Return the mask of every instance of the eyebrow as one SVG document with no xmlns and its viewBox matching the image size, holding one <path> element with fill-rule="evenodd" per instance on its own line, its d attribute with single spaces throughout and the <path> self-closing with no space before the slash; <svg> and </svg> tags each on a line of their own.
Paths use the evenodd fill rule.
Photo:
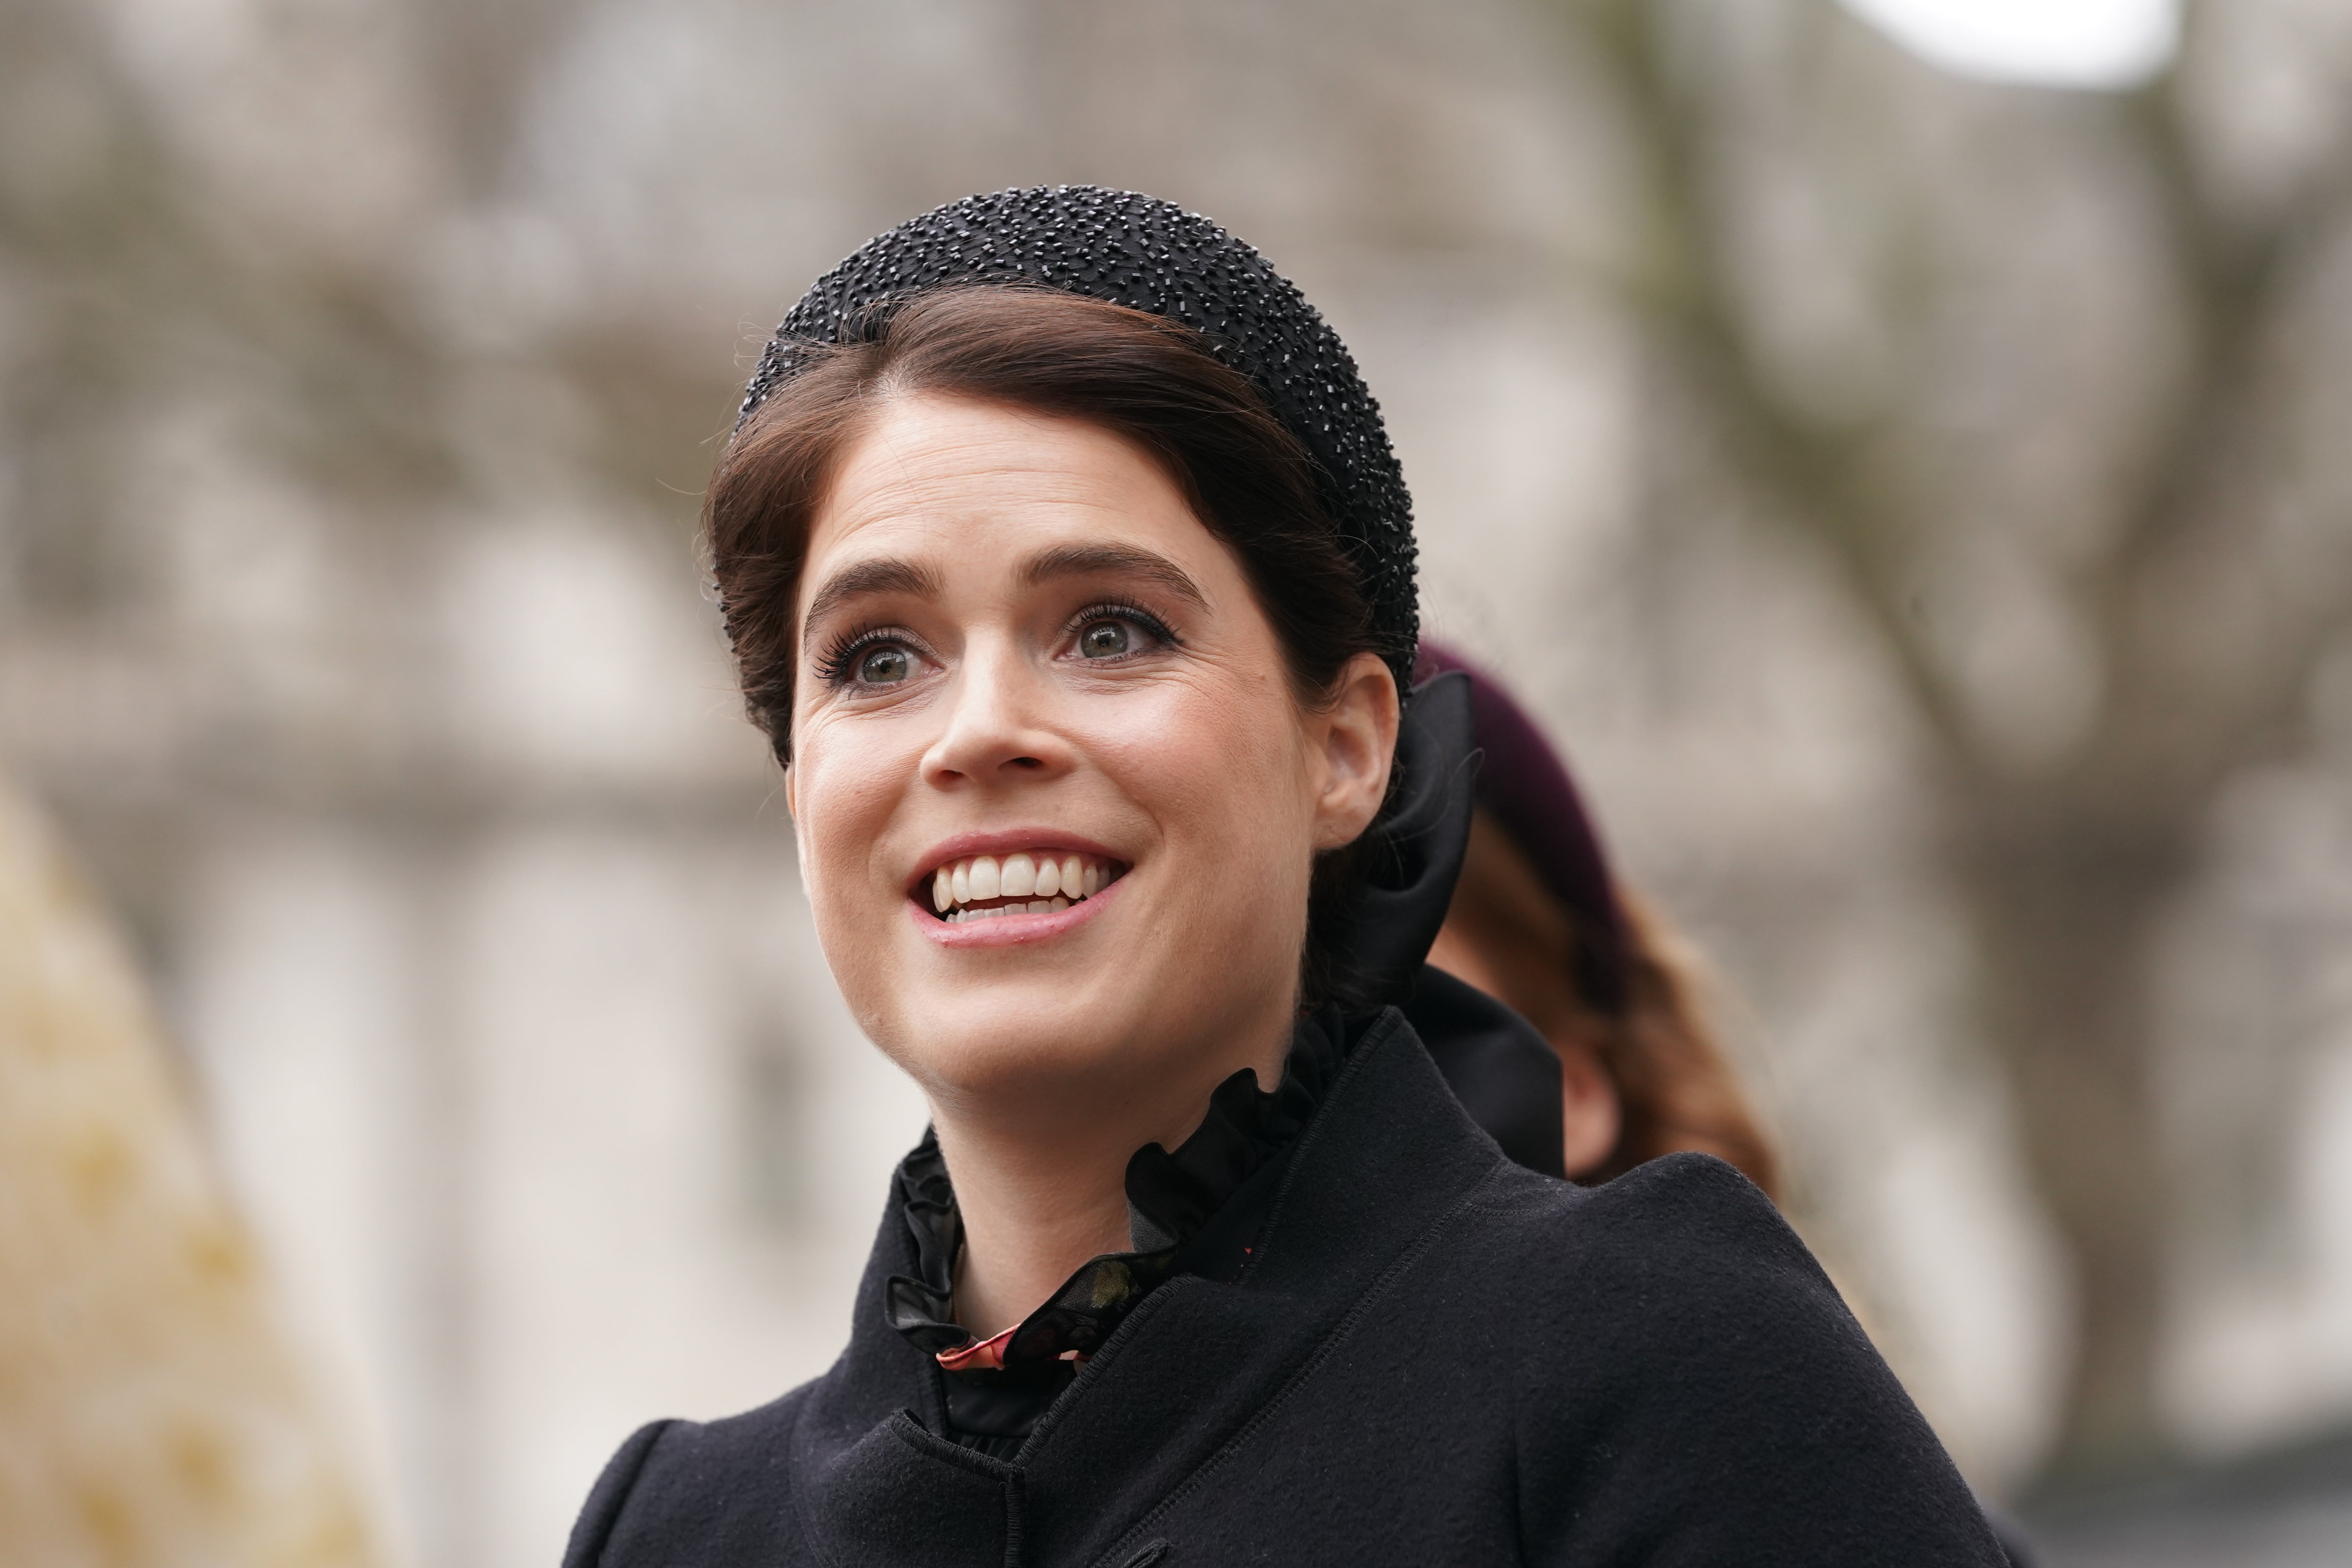
<svg viewBox="0 0 2352 1568">
<path fill-rule="evenodd" d="M 856 563 L 832 576 L 817 590 L 803 620 L 803 643 L 815 625 L 845 603 L 867 595 L 898 594 L 936 599 L 942 589 L 938 571 L 928 564 L 890 558 L 879 558 Z"/>
<path fill-rule="evenodd" d="M 1021 569 L 1022 581 L 1031 586 L 1072 577 L 1118 574 L 1141 577 L 1205 612 L 1208 601 L 1192 578 L 1173 562 L 1154 552 L 1128 545 L 1097 543 L 1059 546 L 1033 555 Z M 927 563 L 892 558 L 880 558 L 853 563 L 825 581 L 815 592 L 802 623 L 803 644 L 819 623 L 845 604 L 865 596 L 894 594 L 936 599 L 943 590 L 938 569 Z"/>
<path fill-rule="evenodd" d="M 1192 577 L 1173 562 L 1150 551 L 1125 545 L 1099 543 L 1061 546 L 1045 551 L 1030 558 L 1022 570 L 1023 582 L 1033 586 L 1068 577 L 1116 574 L 1140 577 L 1206 612 L 1207 599 Z"/>
</svg>

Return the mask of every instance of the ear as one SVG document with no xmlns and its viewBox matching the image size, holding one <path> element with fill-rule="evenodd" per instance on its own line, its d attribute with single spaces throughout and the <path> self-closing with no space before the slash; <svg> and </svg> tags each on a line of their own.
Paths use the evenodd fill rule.
<svg viewBox="0 0 2352 1568">
<path fill-rule="evenodd" d="M 1343 668 L 1334 700 L 1326 708 L 1308 716 L 1307 737 L 1314 773 L 1315 847 L 1319 851 L 1349 844 L 1369 827 L 1384 797 L 1394 759 L 1401 710 L 1396 680 L 1386 663 L 1373 653 L 1359 653 Z"/>
</svg>

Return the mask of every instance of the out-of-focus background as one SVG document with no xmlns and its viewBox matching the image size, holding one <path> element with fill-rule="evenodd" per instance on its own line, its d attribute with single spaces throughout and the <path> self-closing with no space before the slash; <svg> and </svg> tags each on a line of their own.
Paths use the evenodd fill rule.
<svg viewBox="0 0 2352 1568">
<path fill-rule="evenodd" d="M 772 764 L 740 714 L 693 540 L 698 490 L 758 344 L 811 279 L 877 229 L 969 191 L 1080 179 L 1148 190 L 1204 211 L 1261 247 L 1335 321 L 1386 406 L 1422 523 L 1429 624 L 1513 679 L 1574 755 L 1629 876 L 1711 954 L 1744 1060 L 1794 1169 L 1793 1214 L 1977 1485 L 2030 1516 L 2053 1564 L 2352 1563 L 2352 4 L 2336 0 L 0 0 L 0 1556 L 28 1564 L 338 1563 L 465 1568 L 551 1563 L 600 1461 L 641 1420 L 757 1405 L 831 1361 L 890 1165 L 921 1125 L 919 1100 L 855 1035 L 814 950 Z"/>
</svg>

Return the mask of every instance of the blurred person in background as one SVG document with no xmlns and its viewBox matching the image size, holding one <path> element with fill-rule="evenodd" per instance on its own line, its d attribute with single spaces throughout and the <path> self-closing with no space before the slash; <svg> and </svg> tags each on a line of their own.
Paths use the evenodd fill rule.
<svg viewBox="0 0 2352 1568">
<path fill-rule="evenodd" d="M 1423 678 L 1458 670 L 1468 681 L 1475 742 L 1482 753 L 1475 808 L 1461 873 L 1428 962 L 1502 1002 L 1538 1028 L 1559 1058 L 1560 1173 L 1579 1182 L 1602 1182 L 1677 1150 L 1711 1153 L 1733 1164 L 1778 1202 L 1778 1160 L 1757 1121 L 1732 1062 L 1703 1008 L 1692 961 L 1671 929 L 1613 876 L 1590 814 L 1559 754 L 1498 679 L 1444 646 L 1424 638 L 1416 673 Z M 1480 1120 L 1492 1130 L 1507 1113 L 1499 1109 Z"/>
<path fill-rule="evenodd" d="M 1259 1561 L 2000 1564 L 2002 1553 L 1949 1460 L 1800 1242 L 1755 1188 L 1715 1158 L 1676 1153 L 1591 1190 L 1521 1167 L 1444 1091 L 1443 1060 L 1559 1060 L 1520 1018 L 1472 987 L 1424 970 L 1473 831 L 1473 688 L 1457 673 L 1410 684 L 1419 624 L 1409 503 L 1376 408 L 1336 333 L 1255 252 L 1198 216 L 1139 195 L 1066 186 L 968 198 L 887 232 L 820 281 L 787 318 L 753 378 L 705 508 L 719 594 L 751 710 L 782 761 L 804 880 L 827 961 L 861 1027 L 925 1092 L 933 1129 L 900 1165 L 839 1362 L 766 1408 L 718 1423 L 654 1422 L 622 1445 L 582 1510 L 568 1558 L 576 1568 L 759 1563 L 1177 1564 Z M 1419 981 L 1448 1004 L 1424 1037 L 1394 1006 Z M 1556 1099 L 1540 1108 L 1559 1169 L 1567 1123 Z"/>
</svg>

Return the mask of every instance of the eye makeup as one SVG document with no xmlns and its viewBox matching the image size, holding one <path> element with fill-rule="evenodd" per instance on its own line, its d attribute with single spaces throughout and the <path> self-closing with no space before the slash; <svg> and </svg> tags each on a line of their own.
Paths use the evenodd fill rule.
<svg viewBox="0 0 2352 1568">
<path fill-rule="evenodd" d="M 920 658 L 920 649 L 911 634 L 902 627 L 885 626 L 856 628 L 831 641 L 824 653 L 811 664 L 812 672 L 828 688 L 838 689 L 866 684 L 858 679 L 857 669 L 865 656 L 875 649 L 894 646 L 905 647 L 911 657 Z"/>
<path fill-rule="evenodd" d="M 1066 620 L 1061 637 L 1066 642 L 1075 638 L 1092 624 L 1108 621 L 1120 621 L 1138 626 L 1162 647 L 1181 647 L 1182 641 L 1162 617 L 1130 600 L 1116 598 L 1094 602 Z M 1121 658 L 1136 657 L 1134 651 L 1122 655 Z M 1088 662 L 1112 662 L 1108 660 L 1092 660 Z"/>
</svg>

